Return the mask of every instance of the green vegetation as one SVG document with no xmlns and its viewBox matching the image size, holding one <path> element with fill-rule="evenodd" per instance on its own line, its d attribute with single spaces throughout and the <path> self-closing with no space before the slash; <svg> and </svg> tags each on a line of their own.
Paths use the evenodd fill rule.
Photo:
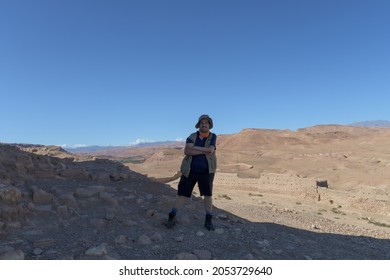
<svg viewBox="0 0 390 280">
<path fill-rule="evenodd" d="M 332 208 L 332 212 L 336 214 L 347 215 L 345 213 L 340 210 L 338 209 L 340 208 Z"/>
<path fill-rule="evenodd" d="M 118 161 L 123 164 L 129 163 L 136 164 L 141 164 L 146 160 L 142 157 L 138 156 L 130 156 L 132 157 L 128 157 L 120 159 Z"/>
<path fill-rule="evenodd" d="M 388 224 L 382 223 L 375 221 L 369 221 L 369 223 L 371 223 L 377 226 L 383 227 L 387 227 L 390 228 L 390 225 Z"/>
<path fill-rule="evenodd" d="M 390 228 L 390 225 L 385 223 L 378 222 L 370 218 L 361 218 L 364 220 L 368 221 L 368 223 L 373 224 L 376 226 L 385 227 Z"/>
<path fill-rule="evenodd" d="M 316 213 L 319 215 L 323 215 L 324 212 L 328 212 L 327 211 L 326 209 L 320 209 L 317 211 L 320 211 Z"/>
<path fill-rule="evenodd" d="M 264 196 L 261 194 L 257 194 L 249 193 L 249 196 L 253 196 L 262 197 Z"/>
<path fill-rule="evenodd" d="M 232 198 L 225 194 L 221 196 L 219 196 L 228 200 L 232 200 Z"/>
</svg>

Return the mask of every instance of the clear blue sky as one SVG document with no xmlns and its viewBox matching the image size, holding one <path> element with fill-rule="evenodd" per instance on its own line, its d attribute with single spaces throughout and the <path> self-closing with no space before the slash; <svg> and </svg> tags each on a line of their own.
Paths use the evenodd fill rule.
<svg viewBox="0 0 390 280">
<path fill-rule="evenodd" d="M 390 1 L 292 0 L 203 0 L 190 1 L 154 0 L 65 0 L 0 0 L 0 142 L 32 143 L 50 145 L 125 145 L 138 140 L 166 140 L 185 139 L 193 130 L 198 117 L 204 113 L 210 114 L 215 123 L 214 132 L 218 134 L 234 133 L 246 128 L 296 129 L 319 124 L 347 124 L 357 121 L 390 119 Z"/>
</svg>

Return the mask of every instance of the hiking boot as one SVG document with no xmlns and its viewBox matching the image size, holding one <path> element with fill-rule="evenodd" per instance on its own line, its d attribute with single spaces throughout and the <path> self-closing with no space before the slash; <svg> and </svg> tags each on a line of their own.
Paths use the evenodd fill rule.
<svg viewBox="0 0 390 280">
<path fill-rule="evenodd" d="M 170 229 L 174 227 L 176 223 L 175 219 L 176 215 L 176 213 L 172 212 L 170 212 L 168 218 L 168 219 L 165 225 L 168 229 Z"/>
<path fill-rule="evenodd" d="M 214 229 L 214 227 L 212 223 L 212 215 L 208 214 L 207 214 L 205 218 L 205 222 L 204 226 L 210 231 L 213 231 Z"/>
</svg>

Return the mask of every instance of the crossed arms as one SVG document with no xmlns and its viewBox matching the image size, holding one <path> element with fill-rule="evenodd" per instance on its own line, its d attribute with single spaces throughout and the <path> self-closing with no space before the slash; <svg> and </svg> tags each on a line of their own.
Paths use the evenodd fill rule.
<svg viewBox="0 0 390 280">
<path fill-rule="evenodd" d="M 205 147 L 194 146 L 194 144 L 192 143 L 187 143 L 184 150 L 184 154 L 189 156 L 193 156 L 205 154 L 210 154 L 214 153 L 216 147 L 211 145 L 211 146 L 207 148 Z"/>
</svg>

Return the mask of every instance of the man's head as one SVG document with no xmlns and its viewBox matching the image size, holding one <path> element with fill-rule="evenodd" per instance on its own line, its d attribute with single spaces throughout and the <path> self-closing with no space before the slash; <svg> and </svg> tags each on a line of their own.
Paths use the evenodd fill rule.
<svg viewBox="0 0 390 280">
<path fill-rule="evenodd" d="M 213 120 L 207 115 L 205 114 L 200 116 L 196 125 L 195 124 L 195 128 L 200 129 L 200 131 L 204 132 L 208 132 L 209 130 L 213 128 Z"/>
</svg>

